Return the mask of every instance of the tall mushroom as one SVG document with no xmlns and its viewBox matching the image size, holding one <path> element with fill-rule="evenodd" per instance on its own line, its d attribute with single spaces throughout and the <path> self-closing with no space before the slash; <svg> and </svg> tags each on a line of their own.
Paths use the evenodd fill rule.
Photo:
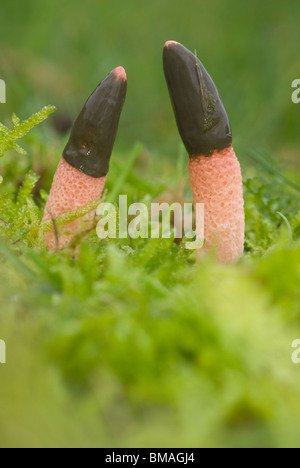
<svg viewBox="0 0 300 468">
<path fill-rule="evenodd" d="M 189 155 L 189 172 L 194 202 L 204 204 L 204 247 L 197 252 L 198 259 L 203 252 L 216 248 L 218 260 L 222 263 L 233 263 L 243 255 L 245 222 L 242 178 L 240 166 L 233 149 L 231 129 L 227 114 L 217 89 L 212 79 L 196 55 L 177 42 L 169 41 L 165 43 L 163 55 L 164 71 L 179 132 Z"/>
<path fill-rule="evenodd" d="M 106 181 L 106 177 L 109 169 L 109 163 L 117 131 L 119 120 L 126 95 L 127 85 L 127 80 L 125 71 L 121 66 L 111 72 L 98 86 L 87 101 L 74 124 L 69 140 L 65 148 L 54 177 L 53 182 L 44 213 L 43 222 L 49 221 L 65 213 L 85 206 L 89 203 L 100 198 Z M 60 233 L 53 231 L 45 234 L 45 243 L 51 251 L 56 247 L 62 248 L 68 244 L 78 229 L 82 219 L 78 219 L 64 226 L 64 232 Z"/>
</svg>

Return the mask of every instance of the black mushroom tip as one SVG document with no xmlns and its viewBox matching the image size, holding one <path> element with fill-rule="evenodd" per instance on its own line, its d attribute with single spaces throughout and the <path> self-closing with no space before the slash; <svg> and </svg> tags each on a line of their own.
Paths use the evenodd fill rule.
<svg viewBox="0 0 300 468">
<path fill-rule="evenodd" d="M 212 79 L 196 55 L 177 42 L 173 41 L 167 41 L 164 47 L 163 56 L 164 71 L 175 116 L 179 132 L 186 148 L 190 156 L 204 155 L 209 156 L 216 150 L 222 150 L 230 146 L 232 142 L 232 135 L 229 120 L 225 109 L 218 91 Z"/>
<path fill-rule="evenodd" d="M 127 86 L 127 80 L 125 71 L 122 67 L 118 67 L 111 72 L 98 86 L 88 99 L 73 126 L 69 140 L 64 150 L 63 155 L 64 159 L 72 166 L 84 173 L 95 178 L 106 176 L 108 172 L 110 159 L 114 144 L 123 105 L 125 101 Z"/>
</svg>

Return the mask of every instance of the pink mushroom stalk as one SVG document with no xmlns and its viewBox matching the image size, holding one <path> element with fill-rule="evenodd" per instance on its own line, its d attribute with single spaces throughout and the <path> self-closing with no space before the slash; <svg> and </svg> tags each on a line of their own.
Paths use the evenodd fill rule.
<svg viewBox="0 0 300 468">
<path fill-rule="evenodd" d="M 70 137 L 56 171 L 46 206 L 42 222 L 53 220 L 66 212 L 76 210 L 100 198 L 106 181 L 106 177 L 109 169 L 109 163 L 116 135 L 119 121 L 127 90 L 127 79 L 125 71 L 122 67 L 118 67 L 109 74 L 98 86 L 86 102 L 73 127 Z M 80 218 L 66 225 L 63 232 L 59 232 L 55 229 L 45 234 L 45 242 L 49 249 L 62 248 L 69 244 L 84 219 Z M 86 221 L 94 216 L 94 211 L 85 216 Z"/>
<path fill-rule="evenodd" d="M 195 204 L 200 203 L 204 204 L 204 246 L 196 253 L 199 259 L 204 252 L 216 249 L 217 257 L 220 262 L 225 264 L 235 262 L 243 255 L 245 223 L 242 176 L 240 165 L 236 157 L 232 144 L 232 134 L 227 114 L 217 89 L 212 79 L 196 55 L 191 52 L 182 45 L 174 41 L 169 41 L 165 44 L 163 58 L 165 75 L 174 112 L 179 132 L 189 155 L 189 171 L 192 190 Z"/>
</svg>

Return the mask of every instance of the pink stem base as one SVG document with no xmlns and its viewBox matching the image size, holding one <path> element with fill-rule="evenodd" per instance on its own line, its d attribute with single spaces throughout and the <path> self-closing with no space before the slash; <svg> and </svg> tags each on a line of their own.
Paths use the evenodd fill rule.
<svg viewBox="0 0 300 468">
<path fill-rule="evenodd" d="M 106 177 L 94 178 L 85 174 L 80 172 L 69 164 L 62 158 L 59 163 L 56 173 L 55 173 L 51 189 L 45 209 L 44 216 L 42 222 L 45 222 L 57 217 L 69 211 L 73 211 L 85 206 L 89 203 L 100 198 L 106 181 Z M 94 211 L 83 218 L 75 220 L 64 227 L 65 233 L 58 232 L 58 241 L 54 231 L 45 234 L 45 242 L 49 249 L 52 250 L 65 247 L 72 239 L 73 235 L 77 232 L 83 219 L 90 220 L 94 217 Z"/>
<path fill-rule="evenodd" d="M 197 253 L 198 259 L 205 252 L 215 248 L 219 262 L 227 264 L 235 262 L 243 255 L 244 247 L 245 218 L 244 211 L 243 188 L 240 165 L 236 157 L 232 146 L 220 152 L 215 151 L 210 158 L 202 155 L 191 157 L 189 161 L 189 170 L 192 190 L 194 199 L 194 203 L 204 203 L 204 230 L 205 244 Z"/>
</svg>

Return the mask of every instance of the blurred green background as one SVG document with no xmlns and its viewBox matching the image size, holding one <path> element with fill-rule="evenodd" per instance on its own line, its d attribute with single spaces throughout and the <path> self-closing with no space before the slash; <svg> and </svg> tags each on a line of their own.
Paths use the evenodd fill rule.
<svg viewBox="0 0 300 468">
<path fill-rule="evenodd" d="M 291 363 L 291 342 L 300 337 L 300 235 L 299 186 L 300 105 L 291 103 L 292 81 L 300 76 L 299 30 L 300 6 L 299 0 L 185 0 L 153 0 L 149 3 L 135 0 L 25 0 L 0 1 L 0 77 L 7 83 L 7 104 L 0 104 L 0 122 L 10 124 L 12 111 L 24 119 L 47 104 L 55 104 L 57 112 L 20 142 L 28 151 L 27 158 L 11 151 L 1 159 L 0 216 L 9 224 L 0 223 L 0 338 L 7 342 L 7 365 L 0 365 L 0 446 L 194 447 L 199 446 L 300 446 L 299 366 Z M 161 196 L 173 201 L 190 199 L 186 159 L 176 127 L 162 70 L 162 48 L 166 40 L 176 40 L 197 53 L 218 86 L 231 121 L 236 152 L 242 164 L 245 188 L 246 232 L 245 255 L 238 265 L 220 266 L 210 257 L 197 266 L 183 246 L 174 244 L 172 239 L 100 242 L 95 233 L 81 243 L 81 251 L 46 252 L 28 232 L 42 217 L 46 194 L 50 187 L 54 171 L 68 135 L 68 128 L 92 90 L 114 68 L 121 65 L 127 70 L 128 91 L 106 186 L 110 193 L 127 169 L 126 179 L 119 189 L 133 201 L 151 202 Z M 126 165 L 136 141 L 144 146 L 132 167 Z M 42 177 L 31 196 L 36 177 L 26 175 L 31 168 Z"/>
<path fill-rule="evenodd" d="M 134 0 L 98 0 L 72 1 L 46 0 L 10 1 L 4 0 L 1 5 L 0 28 L 0 74 L 7 83 L 7 105 L 0 108 L 1 121 L 13 111 L 25 116 L 46 103 L 56 104 L 59 114 L 75 117 L 87 97 L 100 81 L 116 66 L 124 65 L 128 76 L 128 93 L 116 148 L 130 147 L 137 140 L 172 157 L 177 152 L 179 140 L 168 96 L 162 69 L 162 49 L 166 40 L 175 39 L 197 53 L 217 84 L 231 120 L 235 144 L 244 158 L 249 147 L 255 150 L 263 147 L 284 156 L 288 154 L 300 143 L 300 110 L 291 101 L 291 82 L 300 76 L 299 31 L 300 4 L 297 0 L 262 2 L 258 0 L 209 0 L 172 0 L 145 2 Z"/>
</svg>

